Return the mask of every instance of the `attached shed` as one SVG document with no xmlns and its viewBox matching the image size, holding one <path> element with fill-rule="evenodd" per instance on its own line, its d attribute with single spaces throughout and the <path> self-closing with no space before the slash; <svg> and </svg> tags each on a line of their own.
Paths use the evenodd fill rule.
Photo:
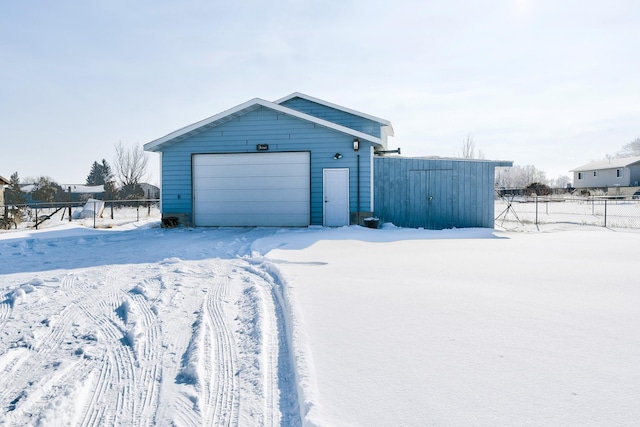
<svg viewBox="0 0 640 427">
<path fill-rule="evenodd" d="M 511 162 L 496 162 L 477 160 L 388 158 L 387 154 L 396 150 L 387 150 L 387 138 L 394 135 L 389 121 L 299 93 L 294 93 L 273 102 L 256 98 L 233 108 L 178 130 L 145 145 L 144 150 L 160 153 L 161 166 L 161 212 L 167 222 L 198 226 L 340 226 L 362 223 L 365 217 L 376 215 L 383 221 L 409 227 L 443 228 L 456 227 L 493 227 L 494 170 L 496 166 L 511 166 Z"/>
<path fill-rule="evenodd" d="M 379 157 L 374 160 L 375 206 L 375 215 L 383 222 L 390 222 L 398 226 L 433 229 L 480 227 L 494 228 L 494 203 L 495 167 L 511 167 L 513 162 L 469 159 Z"/>
</svg>

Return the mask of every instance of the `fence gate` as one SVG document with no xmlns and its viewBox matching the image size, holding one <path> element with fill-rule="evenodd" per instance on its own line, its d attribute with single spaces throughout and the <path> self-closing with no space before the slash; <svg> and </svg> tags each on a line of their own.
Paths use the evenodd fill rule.
<svg viewBox="0 0 640 427">
<path fill-rule="evenodd" d="M 427 229 L 443 229 L 452 227 L 453 223 L 453 171 L 446 169 L 441 170 L 409 170 L 408 202 L 408 227 L 423 227 Z"/>
</svg>

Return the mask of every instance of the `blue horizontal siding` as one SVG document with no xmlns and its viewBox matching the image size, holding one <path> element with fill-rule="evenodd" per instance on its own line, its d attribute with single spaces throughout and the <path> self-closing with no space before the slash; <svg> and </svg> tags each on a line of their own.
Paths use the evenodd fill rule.
<svg viewBox="0 0 640 427">
<path fill-rule="evenodd" d="M 300 112 L 350 128 L 376 137 L 381 137 L 381 124 L 366 118 L 339 110 L 301 98 L 296 97 L 282 103 L 282 105 Z"/>
<path fill-rule="evenodd" d="M 162 193 L 163 211 L 164 215 L 183 214 L 192 219 L 192 154 L 257 152 L 256 145 L 261 144 L 268 144 L 270 152 L 309 151 L 311 164 L 311 225 L 322 225 L 323 205 L 323 189 L 322 172 L 323 168 L 350 168 L 350 211 L 355 212 L 359 204 L 362 210 L 370 210 L 371 198 L 371 144 L 366 141 L 360 141 L 360 151 L 354 152 L 352 147 L 353 137 L 306 121 L 261 107 L 214 127 L 209 128 L 168 146 L 162 150 Z M 360 155 L 360 180 L 357 176 L 358 155 Z M 344 156 L 339 160 L 332 159 L 337 151 Z M 357 191 L 358 181 L 360 182 L 360 200 L 358 204 Z"/>
</svg>

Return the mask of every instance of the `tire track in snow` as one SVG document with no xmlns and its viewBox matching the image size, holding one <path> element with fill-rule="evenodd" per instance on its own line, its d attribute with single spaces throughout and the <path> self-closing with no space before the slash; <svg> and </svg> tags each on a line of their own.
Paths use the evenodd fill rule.
<svg viewBox="0 0 640 427">
<path fill-rule="evenodd" d="M 239 343 L 242 355 L 240 377 L 242 390 L 250 390 L 258 395 L 259 400 L 255 402 L 252 411 L 260 414 L 261 424 L 267 426 L 273 426 L 280 425 L 278 378 L 278 370 L 279 344 L 278 340 L 276 311 L 270 289 L 270 285 L 260 274 L 244 261 L 239 261 L 237 265 L 239 274 L 246 286 L 242 297 L 239 301 L 240 313 L 239 317 L 240 327 L 240 332 L 244 337 Z"/>
<path fill-rule="evenodd" d="M 151 425 L 154 420 L 159 397 L 160 368 L 162 360 L 162 346 L 160 325 L 146 297 L 140 294 L 133 294 L 132 300 L 136 307 L 135 312 L 139 314 L 135 320 L 141 322 L 140 329 L 144 331 L 140 342 L 135 341 L 137 360 L 135 373 L 139 387 L 136 393 L 138 397 L 135 418 L 142 425 Z"/>
<path fill-rule="evenodd" d="M 4 326 L 7 322 L 7 321 L 10 317 L 12 312 L 12 308 L 10 304 L 7 302 L 4 301 L 0 302 L 0 331 L 4 330 Z"/>
<path fill-rule="evenodd" d="M 292 355 L 290 331 L 291 326 L 287 322 L 287 316 L 288 310 L 282 284 L 272 265 L 261 260 L 256 259 L 247 261 L 249 262 L 243 267 L 247 273 L 254 276 L 256 283 L 261 283 L 260 289 L 265 306 L 272 319 L 269 325 L 271 336 L 263 334 L 263 338 L 266 342 L 264 363 L 277 371 L 265 379 L 265 384 L 270 384 L 273 388 L 271 398 L 267 393 L 270 391 L 265 390 L 265 404 L 267 409 L 271 406 L 281 419 L 272 419 L 271 423 L 292 426 L 301 426 L 302 422 L 298 400 L 296 377 Z M 269 374 L 266 369 L 263 375 L 268 376 Z"/>
<path fill-rule="evenodd" d="M 66 343 L 72 324 L 78 312 L 77 307 L 72 304 L 64 308 L 59 316 L 55 318 L 54 323 L 47 328 L 41 328 L 38 333 L 43 335 L 37 338 L 30 332 L 25 331 L 17 340 L 12 343 L 13 348 L 24 348 L 28 351 L 20 352 L 17 358 L 12 361 L 11 371 L 6 375 L 0 375 L 2 386 L 0 393 L 0 402 L 7 400 L 11 402 L 17 398 L 10 397 L 19 394 L 18 390 L 26 390 L 31 388 L 34 384 L 44 380 L 54 374 L 45 369 L 49 366 L 56 367 L 59 359 L 58 352 L 64 350 L 60 348 Z M 41 378 L 34 380 L 33 372 L 42 372 Z M 10 406 L 15 404 L 10 402 Z"/>
<path fill-rule="evenodd" d="M 159 322 L 144 294 L 121 290 L 104 293 L 98 299 L 98 304 L 84 301 L 78 305 L 97 330 L 97 334 L 104 337 L 105 346 L 100 371 L 91 397 L 88 401 L 83 420 L 83 426 L 102 425 L 108 423 L 135 425 L 154 425 L 159 398 L 159 384 L 161 380 L 162 352 L 161 332 Z M 110 388 L 110 384 L 116 384 L 115 389 Z"/>
<path fill-rule="evenodd" d="M 95 307 L 88 302 L 79 303 L 79 306 L 103 338 L 105 343 L 104 349 L 105 353 L 101 361 L 102 365 L 99 377 L 88 405 L 85 409 L 86 414 L 82 426 L 116 425 L 136 425 L 134 393 L 137 389 L 137 382 L 134 368 L 136 361 L 131 348 L 124 344 L 123 327 L 119 325 L 115 312 L 121 300 L 121 293 L 114 292 L 109 293 L 93 300 L 99 300 Z"/>
<path fill-rule="evenodd" d="M 232 330 L 229 329 L 222 304 L 224 299 L 227 295 L 229 284 L 228 274 L 229 270 L 226 263 L 218 262 L 215 269 L 217 273 L 207 294 L 206 303 L 203 308 L 209 327 L 204 340 L 211 340 L 211 345 L 205 345 L 205 353 L 210 361 L 206 361 L 206 374 L 209 379 L 207 387 L 203 388 L 204 396 L 203 400 L 207 403 L 204 415 L 205 425 L 221 425 L 228 426 L 237 425 L 238 421 L 239 387 L 237 373 L 237 352 Z"/>
<path fill-rule="evenodd" d="M 20 400 L 20 409 L 22 413 L 30 413 L 34 414 L 45 408 L 39 415 L 39 419 L 37 425 L 45 425 L 54 420 L 47 420 L 47 415 L 48 409 L 65 404 L 69 407 L 74 407 L 73 397 L 70 397 L 78 385 L 84 382 L 91 373 L 91 366 L 95 363 L 91 360 L 81 357 L 71 363 L 66 362 L 56 369 L 50 372 L 45 376 L 38 378 L 24 398 Z"/>
</svg>

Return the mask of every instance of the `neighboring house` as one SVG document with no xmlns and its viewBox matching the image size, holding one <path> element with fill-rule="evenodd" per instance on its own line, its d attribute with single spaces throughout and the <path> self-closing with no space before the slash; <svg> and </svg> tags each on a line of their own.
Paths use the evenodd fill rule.
<svg viewBox="0 0 640 427">
<path fill-rule="evenodd" d="M 453 226 L 493 227 L 493 168 L 497 165 L 512 165 L 508 162 L 435 160 L 394 158 L 400 162 L 380 163 L 381 157 L 394 150 L 387 150 L 387 138 L 394 135 L 389 121 L 299 93 L 294 93 L 274 102 L 256 98 L 145 144 L 144 150 L 159 153 L 161 157 L 161 207 L 163 219 L 174 217 L 179 223 L 198 226 L 306 226 L 310 225 L 341 226 L 357 223 L 379 212 L 385 221 L 402 221 L 403 212 L 397 212 L 399 203 L 406 207 L 407 200 L 422 206 L 422 216 L 434 218 L 441 214 L 455 216 L 441 221 L 417 221 L 415 226 L 442 228 Z M 427 204 L 402 194 L 386 197 L 386 189 L 394 186 L 400 191 L 422 190 Z M 408 190 L 399 183 L 408 176 L 414 180 L 415 188 Z M 467 215 L 464 209 L 483 210 L 483 215 Z M 441 203 L 450 206 L 435 213 L 433 206 Z M 478 164 L 483 171 L 482 180 L 475 172 Z M 421 173 L 412 174 L 414 162 Z M 377 168 L 386 171 L 380 176 L 373 171 Z M 435 184 L 440 178 L 444 178 L 445 184 Z M 482 217 L 476 222 L 465 218 Z M 470 203 L 458 203 L 462 197 Z"/>
<path fill-rule="evenodd" d="M 590 188 L 621 187 L 636 186 L 640 185 L 640 156 L 636 157 L 618 158 L 593 162 L 579 167 L 572 170 L 574 177 L 574 188 Z"/>
<path fill-rule="evenodd" d="M 64 199 L 59 201 L 83 202 L 90 198 L 101 199 L 104 191 L 104 185 L 90 186 L 79 184 L 58 184 L 65 193 Z M 26 195 L 26 204 L 39 203 L 42 201 L 34 199 L 32 191 L 37 187 L 33 184 L 21 184 L 20 187 L 21 191 Z M 66 195 L 70 193 L 70 197 Z"/>
<path fill-rule="evenodd" d="M 141 183 L 139 184 L 143 191 L 145 195 L 144 198 L 149 199 L 159 199 L 160 195 L 160 188 L 154 185 L 147 183 Z"/>
<path fill-rule="evenodd" d="M 1 176 L 0 177 L 0 206 L 3 206 L 4 204 L 4 190 L 5 186 L 9 186 L 10 185 L 10 181 L 5 178 Z"/>
</svg>

